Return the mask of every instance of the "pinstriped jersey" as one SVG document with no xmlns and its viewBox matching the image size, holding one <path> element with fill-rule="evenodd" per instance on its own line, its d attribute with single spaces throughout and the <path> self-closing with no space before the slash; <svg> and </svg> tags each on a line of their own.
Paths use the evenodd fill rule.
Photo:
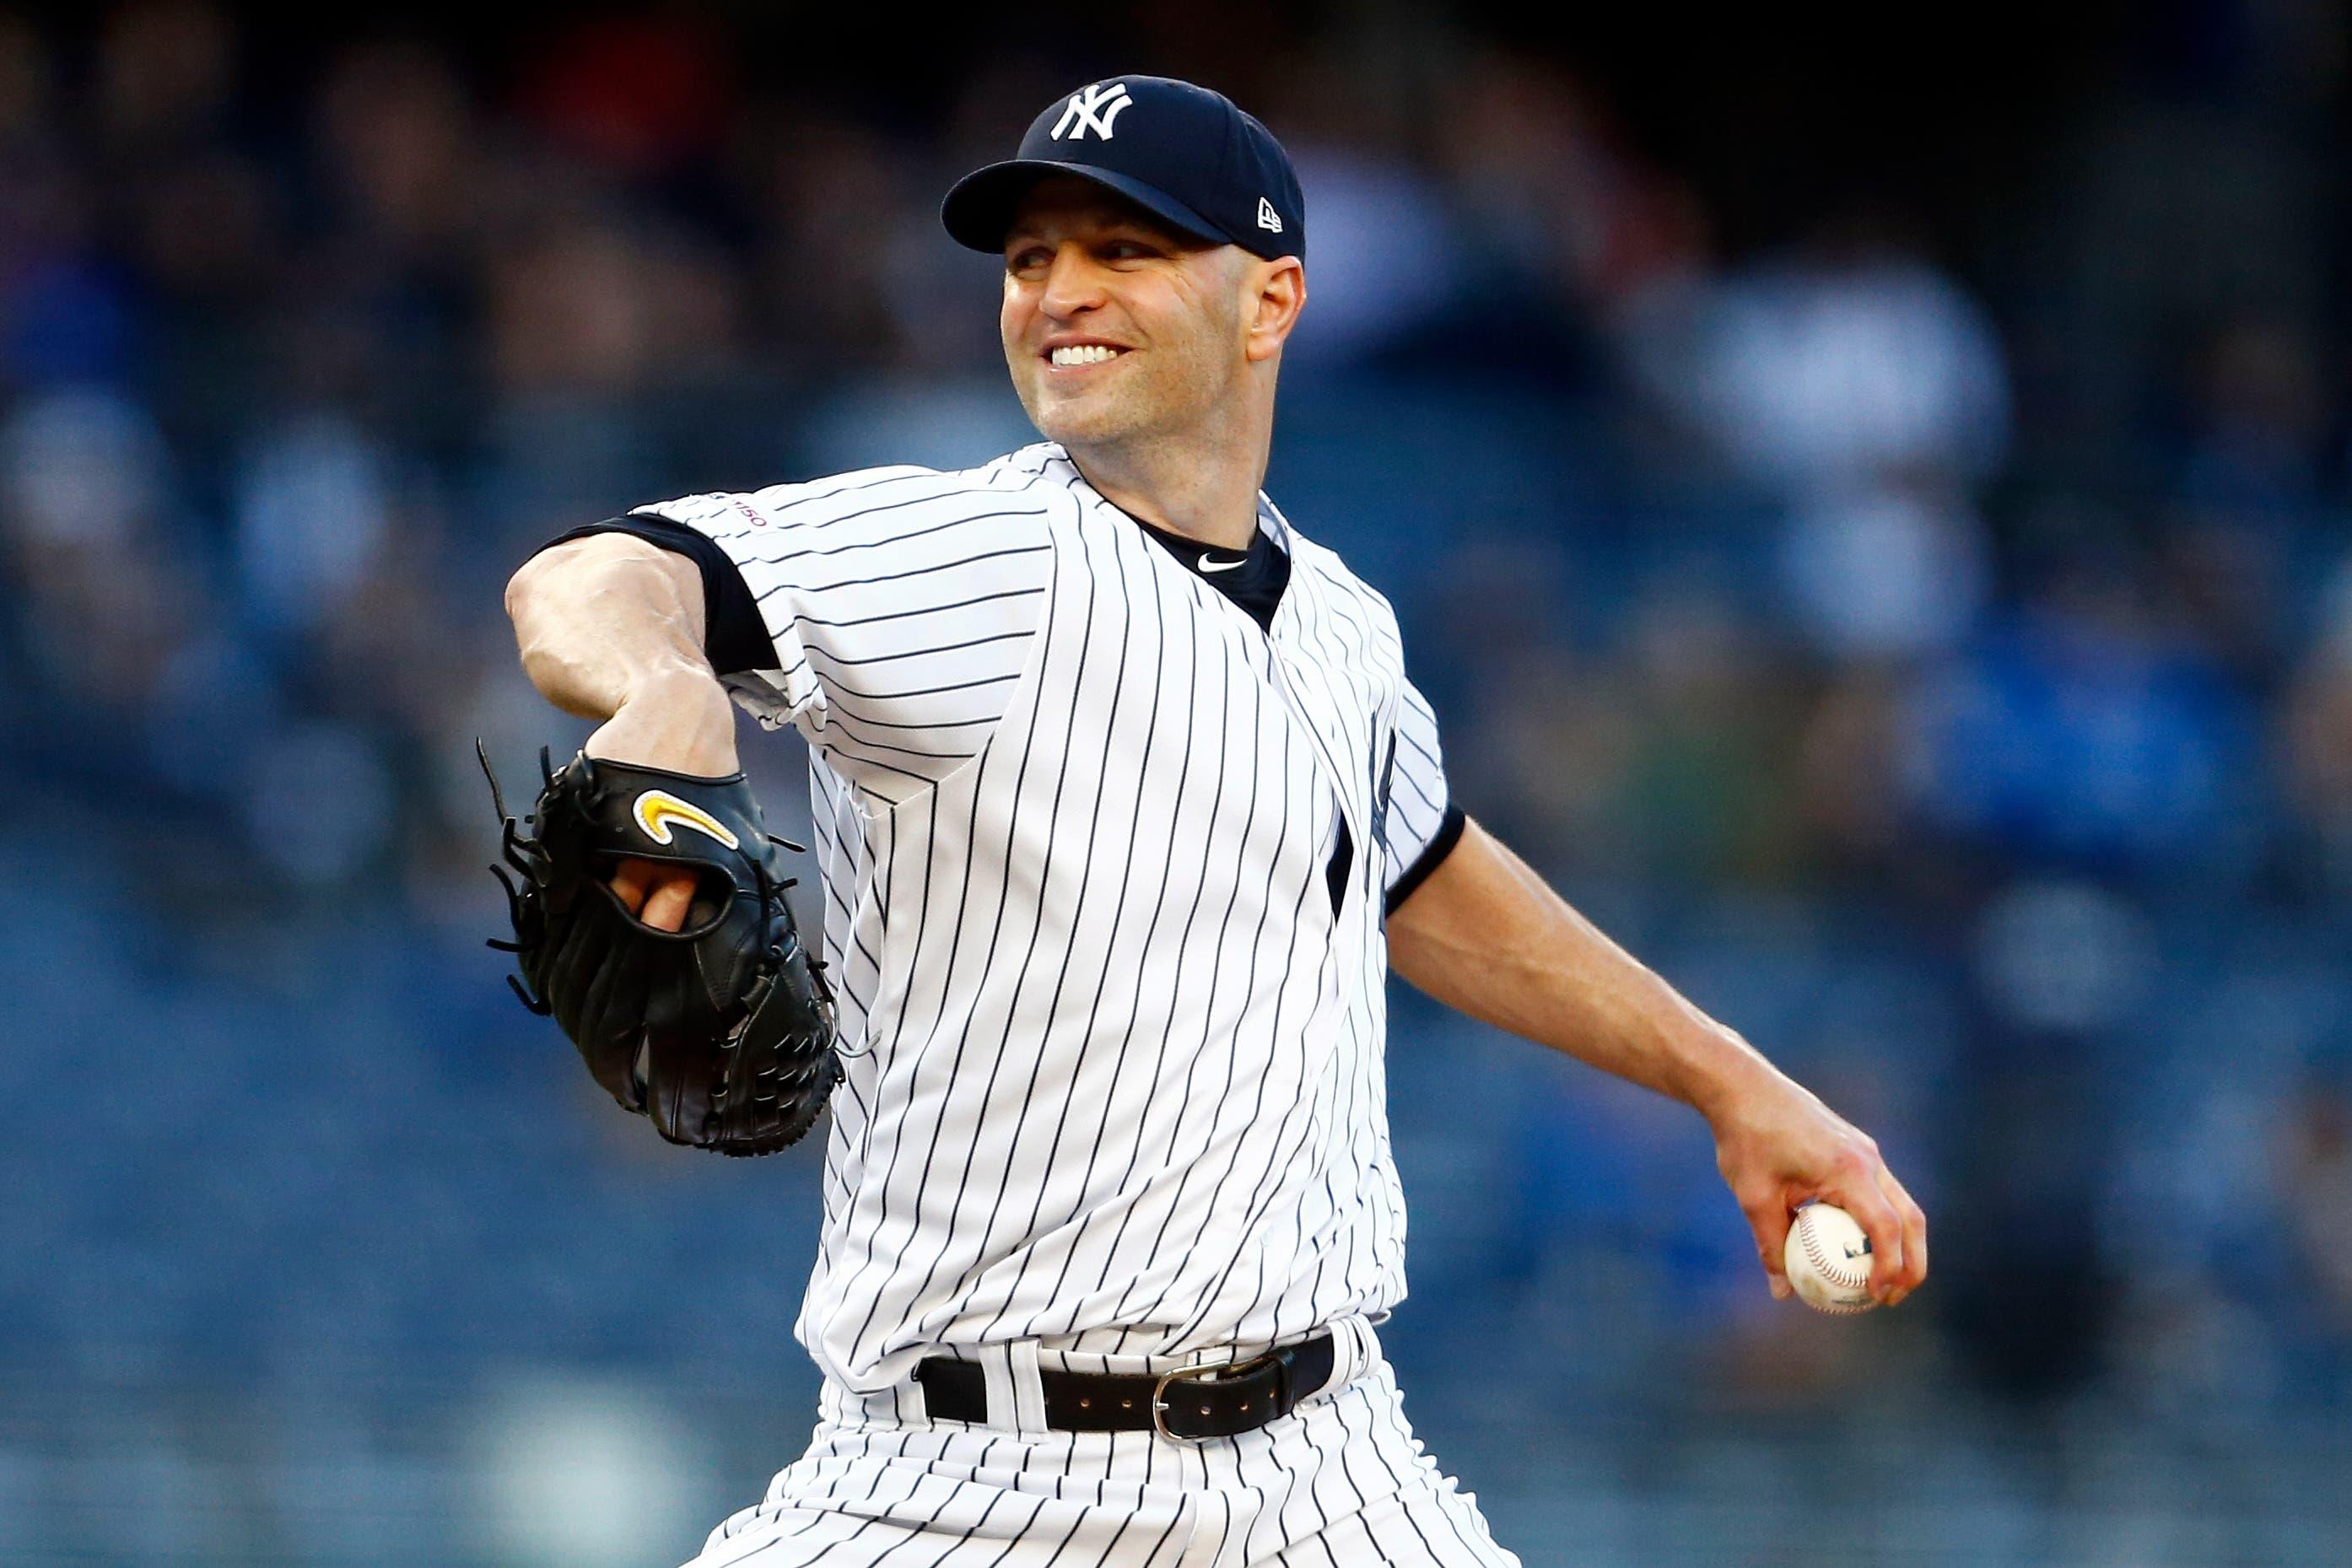
<svg viewBox="0 0 2352 1568">
<path fill-rule="evenodd" d="M 792 723 L 809 739 L 826 956 L 839 997 L 845 1078 L 831 1104 L 820 1251 L 795 1331 L 824 1371 L 854 1391 L 880 1392 L 929 1353 L 1031 1339 L 1071 1364 L 1274 1343 L 1349 1314 L 1379 1320 L 1402 1297 L 1405 1217 L 1384 1109 L 1384 903 L 1458 832 L 1433 714 L 1408 679 L 1389 603 L 1260 498 L 1259 529 L 1289 558 L 1290 580 L 1265 625 L 1093 490 L 1060 446 L 1042 443 L 971 471 L 885 468 L 641 509 L 700 530 L 735 562 L 773 641 L 775 667 L 729 675 L 737 700 L 771 726 Z"/>
</svg>

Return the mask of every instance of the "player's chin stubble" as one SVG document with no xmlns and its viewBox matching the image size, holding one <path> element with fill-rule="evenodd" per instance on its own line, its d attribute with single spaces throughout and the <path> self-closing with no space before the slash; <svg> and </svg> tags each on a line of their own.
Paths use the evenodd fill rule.
<svg viewBox="0 0 2352 1568">
<path fill-rule="evenodd" d="M 1034 383 L 1023 389 L 1024 402 L 1033 422 L 1045 436 L 1066 445 L 1097 445 L 1127 440 L 1149 432 L 1154 423 L 1149 400 L 1137 397 L 1133 389 L 1106 386 L 1063 393 Z"/>
<path fill-rule="evenodd" d="M 1207 355 L 1189 355 L 1163 347 L 1149 350 L 1156 361 L 1121 365 L 1118 373 L 1084 389 L 1059 390 L 1051 386 L 1043 370 L 1029 369 L 1015 377 L 1017 392 L 1033 423 L 1048 439 L 1070 447 L 1122 445 L 1185 431 L 1202 423 L 1219 396 L 1220 366 Z"/>
</svg>

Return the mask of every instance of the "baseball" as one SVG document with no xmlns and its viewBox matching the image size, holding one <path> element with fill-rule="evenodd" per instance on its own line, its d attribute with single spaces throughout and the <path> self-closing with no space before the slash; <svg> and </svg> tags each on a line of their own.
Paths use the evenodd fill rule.
<svg viewBox="0 0 2352 1568">
<path fill-rule="evenodd" d="M 1879 1304 L 1868 1289 L 1872 1248 L 1861 1227 L 1847 1210 L 1827 1202 L 1813 1202 L 1797 1210 L 1784 1247 L 1784 1271 L 1796 1294 L 1811 1307 L 1827 1313 L 1848 1314 L 1869 1311 Z"/>
</svg>

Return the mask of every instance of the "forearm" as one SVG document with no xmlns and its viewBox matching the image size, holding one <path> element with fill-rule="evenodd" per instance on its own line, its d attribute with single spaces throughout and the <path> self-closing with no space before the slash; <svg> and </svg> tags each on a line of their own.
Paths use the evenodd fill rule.
<svg viewBox="0 0 2352 1568">
<path fill-rule="evenodd" d="M 1926 1218 L 1885 1165 L 1875 1144 L 1772 1066 L 1734 1031 L 1713 1021 L 1581 916 L 1507 848 L 1472 821 L 1454 851 L 1390 918 L 1391 965 L 1418 987 L 1455 1009 L 1693 1105 L 1711 1124 L 1719 1169 L 1752 1227 L 1761 1261 L 1777 1294 L 1788 1293 L 1781 1263 L 1791 1215 L 1807 1199 L 1826 1198 L 1851 1210 L 1874 1247 L 1873 1289 L 1891 1304 L 1924 1280 L 1927 1266 Z"/>
<path fill-rule="evenodd" d="M 1472 821 L 1451 855 L 1390 919 L 1391 966 L 1422 990 L 1454 1009 L 1695 1106 L 1713 1121 L 1719 1109 L 1759 1079 L 1780 1076 L 1768 1061 L 1735 1032 L 1710 1019 L 1567 904 L 1507 847 Z"/>
<path fill-rule="evenodd" d="M 632 536 L 608 532 L 543 550 L 523 565 L 508 585 L 506 600 L 525 672 L 543 696 L 568 714 L 603 722 L 586 744 L 590 753 L 710 777 L 737 769 L 731 707 L 702 649 L 702 598 L 698 574 L 691 562 Z"/>
</svg>

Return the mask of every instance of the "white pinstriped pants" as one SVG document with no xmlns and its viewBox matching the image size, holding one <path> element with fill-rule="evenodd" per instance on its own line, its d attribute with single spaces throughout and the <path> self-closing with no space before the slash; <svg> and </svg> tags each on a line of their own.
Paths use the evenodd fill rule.
<svg viewBox="0 0 2352 1568">
<path fill-rule="evenodd" d="M 1333 1325 L 1338 1354 L 1331 1383 L 1280 1420 L 1236 1437 L 1184 1443 L 1149 1432 L 1070 1433 L 1045 1427 L 1034 1344 L 993 1348 L 985 1359 L 991 1421 L 984 1425 L 926 1419 L 919 1385 L 858 1396 L 826 1380 L 811 1448 L 772 1481 L 765 1501 L 722 1522 L 688 1568 L 1257 1568 L 1307 1564 L 1320 1568 L 1519 1568 L 1519 1559 L 1495 1542 L 1475 1500 L 1427 1455 L 1406 1424 L 1395 1379 L 1368 1325 L 1352 1320 Z"/>
</svg>

